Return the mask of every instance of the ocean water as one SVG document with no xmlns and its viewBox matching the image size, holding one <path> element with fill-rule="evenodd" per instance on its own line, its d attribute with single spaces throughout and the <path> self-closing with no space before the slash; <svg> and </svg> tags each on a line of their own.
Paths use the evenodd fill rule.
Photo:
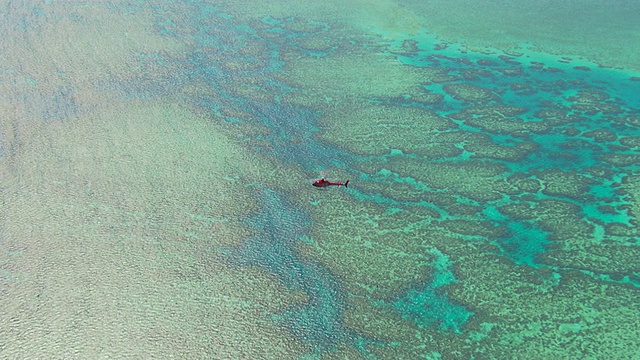
<svg viewBox="0 0 640 360">
<path fill-rule="evenodd" d="M 424 359 L 564 358 L 627 359 L 640 357 L 640 231 L 640 64 L 637 47 L 640 6 L 631 1 L 567 3 L 521 1 L 249 1 L 0 2 L 0 116 L 0 358 Z M 313 188 L 311 180 L 349 181 L 349 187 Z"/>
</svg>

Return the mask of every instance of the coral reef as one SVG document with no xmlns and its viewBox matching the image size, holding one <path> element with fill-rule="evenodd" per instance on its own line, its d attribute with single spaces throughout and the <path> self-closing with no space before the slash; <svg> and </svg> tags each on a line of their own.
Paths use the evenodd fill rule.
<svg viewBox="0 0 640 360">
<path fill-rule="evenodd" d="M 330 127 L 321 135 L 325 141 L 336 144 L 357 154 L 370 155 L 380 155 L 387 154 L 393 149 L 398 149 L 405 153 L 416 153 L 422 156 L 435 158 L 456 156 L 460 150 L 446 143 L 439 143 L 439 133 L 455 126 L 451 121 L 425 109 L 410 107 L 395 107 L 358 102 L 360 103 L 340 103 L 340 109 L 320 119 L 321 122 Z"/>
<path fill-rule="evenodd" d="M 7 268 L 35 270 L 40 279 L 12 282 L 5 292 L 23 302 L 1 313 L 4 318 L 63 314 L 61 324 L 46 322 L 23 339 L 11 338 L 8 348 L 17 351 L 38 336 L 57 358 L 56 338 L 79 339 L 86 331 L 109 344 L 115 353 L 78 352 L 90 355 L 113 355 L 134 338 L 143 338 L 138 351 L 178 357 L 191 351 L 237 358 L 520 358 L 617 358 L 637 355 L 639 258 L 640 179 L 636 174 L 640 163 L 637 100 L 604 79 L 603 68 L 572 66 L 569 57 L 550 62 L 518 47 L 464 49 L 453 42 L 414 35 L 424 20 L 409 9 L 420 4 L 399 5 L 393 2 L 252 2 L 242 1 L 174 5 L 138 8 L 126 22 L 108 7 L 85 8 L 59 4 L 50 24 L 24 38 L 29 46 L 3 45 L 5 53 L 14 53 L 6 67 L 22 71 L 12 84 L 0 80 L 3 91 L 32 89 L 38 94 L 28 102 L 0 102 L 9 156 L 0 169 L 18 171 L 15 179 L 30 179 L 28 187 L 7 186 L 2 245 L 16 254 Z M 324 175 L 352 181 L 349 188 L 315 189 L 305 179 Z M 107 323 L 78 315 L 87 302 L 93 311 L 114 316 Z M 21 120 L 40 113 L 48 121 L 34 125 Z M 124 36 L 98 37 L 107 28 L 126 32 Z M 141 303 L 109 292 L 115 286 Z M 73 34 L 60 49 L 50 46 Z M 87 236 L 98 251 L 87 251 Z M 155 337 L 135 336 L 150 329 Z M 29 234 L 20 226 L 37 224 Z M 50 58 L 51 62 L 27 61 L 31 58 Z M 74 291 L 87 285 L 95 293 Z M 32 236 L 31 246 L 20 240 Z"/>
<path fill-rule="evenodd" d="M 485 102 L 491 100 L 495 100 L 495 96 L 493 92 L 489 89 L 484 88 L 468 84 L 447 84 L 443 86 L 443 90 L 454 98 L 462 101 L 474 103 L 475 102 Z"/>
</svg>

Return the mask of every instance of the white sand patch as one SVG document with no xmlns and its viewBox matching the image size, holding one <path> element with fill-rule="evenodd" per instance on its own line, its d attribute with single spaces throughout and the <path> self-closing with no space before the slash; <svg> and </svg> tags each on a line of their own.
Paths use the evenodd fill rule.
<svg viewBox="0 0 640 360">
<path fill-rule="evenodd" d="M 0 220 L 0 268 L 4 274 L 0 310 L 0 344 L 4 353 L 16 358 L 96 358 L 109 357 L 158 358 L 194 358 L 215 356 L 221 358 L 293 358 L 300 347 L 270 321 L 267 314 L 281 310 L 295 299 L 275 279 L 259 271 L 227 268 L 216 255 L 221 246 L 235 244 L 250 232 L 237 219 L 255 207 L 241 181 L 232 182 L 228 178 L 241 178 L 252 160 L 207 119 L 197 117 L 175 105 L 130 103 L 105 109 L 92 119 L 48 123 L 14 121 L 14 152 L 1 160 L 2 216 Z"/>
<path fill-rule="evenodd" d="M 44 6 L 44 16 L 23 15 L 30 29 L 22 33 L 16 33 L 0 42 L 0 60 L 4 66 L 15 69 L 29 77 L 40 91 L 50 92 L 71 82 L 77 85 L 89 83 L 93 84 L 115 78 L 125 80 L 137 71 L 139 55 L 161 52 L 168 55 L 181 56 L 187 45 L 173 38 L 159 35 L 154 28 L 153 14 L 149 11 L 125 13 L 97 5 L 83 6 L 54 2 L 53 6 Z"/>
</svg>

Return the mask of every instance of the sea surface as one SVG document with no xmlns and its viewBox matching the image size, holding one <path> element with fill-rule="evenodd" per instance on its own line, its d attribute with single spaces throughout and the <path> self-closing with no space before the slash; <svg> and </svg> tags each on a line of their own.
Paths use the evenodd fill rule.
<svg viewBox="0 0 640 360">
<path fill-rule="evenodd" d="M 521 0 L 131 1 L 4 1 L 0 5 L 0 359 L 169 359 L 640 359 L 640 353 L 640 3 L 625 0 L 568 2 Z M 349 186 L 318 189 L 310 184 L 319 177 L 340 183 L 350 179 Z"/>
</svg>

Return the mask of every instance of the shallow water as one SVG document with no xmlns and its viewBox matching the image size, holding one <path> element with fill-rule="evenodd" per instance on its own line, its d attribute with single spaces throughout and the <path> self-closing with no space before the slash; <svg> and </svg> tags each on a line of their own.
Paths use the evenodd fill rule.
<svg viewBox="0 0 640 360">
<path fill-rule="evenodd" d="M 640 271 L 637 222 L 640 198 L 640 64 L 629 39 L 639 35 L 622 25 L 638 6 L 625 2 L 603 9 L 593 2 L 576 9 L 510 1 L 497 3 L 385 1 L 353 2 L 172 2 L 3 4 L 1 77 L 0 160 L 2 203 L 0 222 L 0 353 L 7 358 L 199 357 L 216 358 L 631 358 L 638 356 Z M 309 179 L 351 180 L 348 188 L 315 189 Z M 546 32 L 565 33 L 565 41 L 550 40 Z M 598 36 L 583 36 L 598 23 Z M 570 22 L 556 20 L 576 10 Z M 522 24 L 527 11 L 534 20 Z M 602 21 L 618 17 L 618 25 Z"/>
</svg>

